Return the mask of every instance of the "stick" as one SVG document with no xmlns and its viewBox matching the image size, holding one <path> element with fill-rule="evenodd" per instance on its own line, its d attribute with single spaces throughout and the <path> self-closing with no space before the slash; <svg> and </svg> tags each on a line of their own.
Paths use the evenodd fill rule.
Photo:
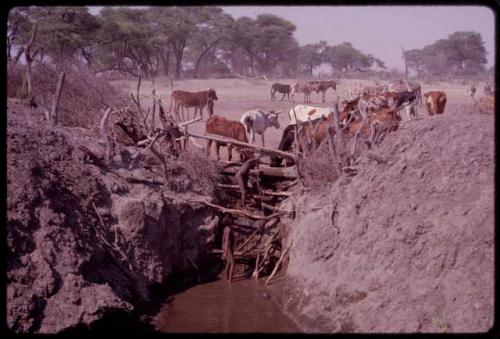
<svg viewBox="0 0 500 339">
<path fill-rule="evenodd" d="M 274 217 L 279 215 L 279 213 L 277 213 L 267 216 L 263 216 L 255 215 L 236 209 L 230 209 L 205 201 L 199 201 L 210 207 L 216 208 L 217 209 L 224 213 L 228 213 L 230 214 L 242 216 L 257 220 L 268 220 Z"/>
<path fill-rule="evenodd" d="M 183 127 L 193 123 L 201 120 L 201 117 L 194 119 L 184 122 L 178 124 L 179 127 Z"/>
<path fill-rule="evenodd" d="M 269 283 L 276 273 L 278 269 L 278 268 L 282 261 L 286 253 L 289 249 L 293 241 L 285 248 L 285 249 L 282 253 L 271 274 L 268 278 L 265 283 L 265 285 L 269 284 Z"/>
<path fill-rule="evenodd" d="M 261 228 L 257 228 L 241 245 L 236 248 L 235 252 L 240 250 L 245 247 L 246 243 L 247 245 L 251 239 L 260 229 Z"/>
</svg>

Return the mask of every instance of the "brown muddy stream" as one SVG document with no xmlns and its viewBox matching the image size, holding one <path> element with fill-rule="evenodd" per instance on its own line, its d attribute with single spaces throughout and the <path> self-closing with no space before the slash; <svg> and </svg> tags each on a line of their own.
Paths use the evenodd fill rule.
<svg viewBox="0 0 500 339">
<path fill-rule="evenodd" d="M 274 302 L 267 294 L 267 290 L 261 281 L 251 279 L 234 282 L 230 285 L 223 279 L 198 285 L 172 296 L 173 300 L 164 305 L 154 321 L 155 328 L 161 332 L 188 332 L 225 333 L 260 332 L 283 333 L 300 332 L 297 326 L 283 314 Z"/>
</svg>

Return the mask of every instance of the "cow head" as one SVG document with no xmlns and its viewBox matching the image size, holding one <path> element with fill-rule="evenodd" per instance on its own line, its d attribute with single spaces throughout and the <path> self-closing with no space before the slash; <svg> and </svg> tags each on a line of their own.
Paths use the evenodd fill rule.
<svg viewBox="0 0 500 339">
<path fill-rule="evenodd" d="M 336 82 L 335 81 L 331 81 L 330 83 L 330 87 L 334 90 L 336 90 Z"/>
<path fill-rule="evenodd" d="M 208 90 L 207 88 L 207 94 L 208 98 L 214 100 L 218 100 L 218 98 L 216 94 L 216 91 L 213 89 L 209 88 Z"/>
<path fill-rule="evenodd" d="M 446 103 L 447 99 L 445 93 L 441 91 L 431 91 L 423 94 L 426 99 L 426 104 L 428 111 L 430 115 L 443 113 Z"/>
<path fill-rule="evenodd" d="M 279 119 L 278 115 L 284 111 L 282 110 L 276 112 L 272 110 L 270 112 L 266 114 L 267 118 L 269 122 L 269 125 L 278 129 L 280 128 Z"/>
</svg>

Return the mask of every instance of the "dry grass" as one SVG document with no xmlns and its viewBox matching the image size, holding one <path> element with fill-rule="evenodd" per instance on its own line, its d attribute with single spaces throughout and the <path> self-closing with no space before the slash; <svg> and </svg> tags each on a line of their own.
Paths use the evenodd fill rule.
<svg viewBox="0 0 500 339">
<path fill-rule="evenodd" d="M 56 89 L 59 73 L 63 70 L 66 74 L 65 81 L 60 101 L 59 120 L 61 125 L 77 127 L 91 128 L 97 124 L 100 111 L 103 107 L 121 107 L 132 104 L 128 96 L 124 92 L 112 87 L 104 77 L 96 77 L 86 66 L 75 62 L 67 62 L 62 64 L 57 68 L 46 63 L 34 62 L 33 67 L 33 84 L 36 102 L 40 105 L 44 103 L 49 110 Z M 8 97 L 21 98 L 27 97 L 27 89 L 23 84 L 25 76 L 25 65 L 14 65 L 8 67 Z"/>
</svg>

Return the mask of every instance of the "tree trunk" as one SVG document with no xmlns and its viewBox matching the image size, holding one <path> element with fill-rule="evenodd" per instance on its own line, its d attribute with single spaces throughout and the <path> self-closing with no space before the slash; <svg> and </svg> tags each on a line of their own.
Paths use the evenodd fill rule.
<svg viewBox="0 0 500 339">
<path fill-rule="evenodd" d="M 36 107 L 36 104 L 34 98 L 34 91 L 31 79 L 31 65 L 33 60 L 33 56 L 31 54 L 31 48 L 35 38 L 37 30 L 37 25 L 35 24 L 33 28 L 31 37 L 27 44 L 26 44 L 24 49 L 25 53 L 26 62 L 27 66 L 26 71 L 26 76 L 28 88 L 28 94 L 29 98 L 30 106 L 35 107 Z"/>
<path fill-rule="evenodd" d="M 194 71 L 194 78 L 198 78 L 198 72 L 200 64 L 201 61 L 204 57 L 210 50 L 220 39 L 217 39 L 217 40 L 208 45 L 208 46 L 201 54 L 197 60 Z"/>
<path fill-rule="evenodd" d="M 58 108 L 62 90 L 64 83 L 65 77 L 65 73 L 61 72 L 59 76 L 59 80 L 58 80 L 56 92 L 53 98 L 52 106 L 51 111 L 50 117 L 50 121 L 52 125 L 56 125 L 58 120 Z"/>
</svg>

